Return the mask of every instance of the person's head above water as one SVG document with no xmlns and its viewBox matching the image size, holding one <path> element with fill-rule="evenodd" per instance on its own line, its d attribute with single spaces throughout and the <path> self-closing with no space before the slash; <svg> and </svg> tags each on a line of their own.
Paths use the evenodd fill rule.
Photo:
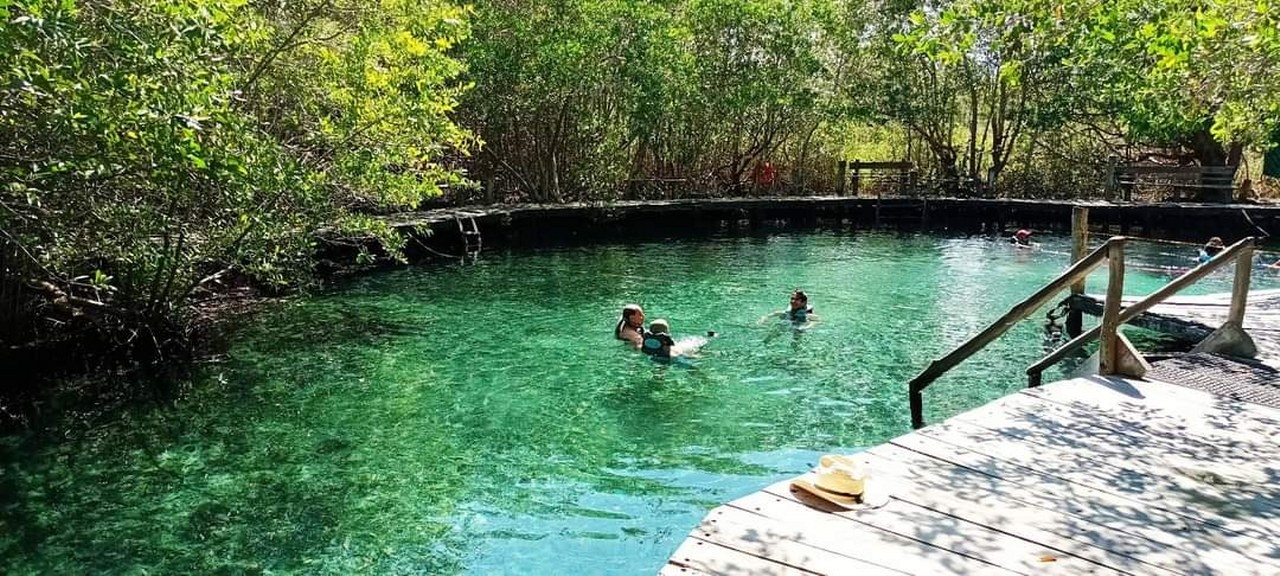
<svg viewBox="0 0 1280 576">
<path fill-rule="evenodd" d="M 641 307 L 636 304 L 627 304 L 622 311 L 622 321 L 628 325 L 635 327 L 642 326 L 644 319 L 644 313 Z"/>
<path fill-rule="evenodd" d="M 1210 238 L 1206 245 L 1206 246 L 1218 248 L 1225 248 L 1223 241 L 1220 237 L 1215 237 Z"/>
<path fill-rule="evenodd" d="M 615 337 L 620 337 L 624 328 L 630 328 L 633 330 L 638 331 L 642 328 L 644 320 L 644 313 L 641 307 L 636 304 L 627 304 L 622 311 L 621 317 L 615 327 Z"/>
<path fill-rule="evenodd" d="M 663 319 L 654 319 L 651 323 L 649 328 L 650 332 L 657 334 L 669 334 L 670 329 L 667 320 Z"/>
<path fill-rule="evenodd" d="M 1028 239 L 1032 234 L 1031 230 L 1025 229 L 1020 229 L 1015 232 L 1014 237 L 1020 241 L 1024 241 Z"/>
<path fill-rule="evenodd" d="M 808 305 L 808 297 L 806 293 L 800 289 L 796 289 L 792 294 L 790 298 L 790 304 L 789 308 L 792 310 L 805 309 Z"/>
</svg>

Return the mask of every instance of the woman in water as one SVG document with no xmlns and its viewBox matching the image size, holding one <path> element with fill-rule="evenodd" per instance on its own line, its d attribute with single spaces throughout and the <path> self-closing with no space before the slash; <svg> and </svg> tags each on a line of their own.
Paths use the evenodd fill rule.
<svg viewBox="0 0 1280 576">
<path fill-rule="evenodd" d="M 643 325 L 645 318 L 643 310 L 639 305 L 633 304 L 627 304 L 622 311 L 621 317 L 615 327 L 615 338 L 629 342 L 633 347 L 639 349 L 643 343 Z"/>
</svg>

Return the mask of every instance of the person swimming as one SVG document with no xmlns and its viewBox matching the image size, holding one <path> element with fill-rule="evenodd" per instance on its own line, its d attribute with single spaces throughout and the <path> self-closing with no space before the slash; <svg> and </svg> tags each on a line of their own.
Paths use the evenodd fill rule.
<svg viewBox="0 0 1280 576">
<path fill-rule="evenodd" d="M 641 348 L 643 344 L 643 325 L 645 317 L 642 308 L 635 304 L 629 304 L 624 307 L 620 318 L 615 327 L 615 338 L 629 342 L 634 348 Z"/>
<path fill-rule="evenodd" d="M 1197 262 L 1202 264 L 1210 260 L 1225 249 L 1222 239 L 1216 236 L 1210 238 L 1208 242 L 1199 250 L 1199 254 L 1197 258 Z"/>
<path fill-rule="evenodd" d="M 670 358 L 675 343 L 669 333 L 669 325 L 665 319 L 655 319 L 650 325 L 648 330 L 643 333 L 641 350 L 648 355 L 661 358 Z"/>
<path fill-rule="evenodd" d="M 1020 247 L 1027 247 L 1032 246 L 1030 239 L 1032 232 L 1027 229 L 1019 229 L 1010 237 L 1009 241 L 1014 244 Z"/>
<path fill-rule="evenodd" d="M 650 325 L 648 330 L 644 332 L 641 350 L 655 359 L 664 359 L 688 357 L 696 354 L 708 341 L 707 337 L 693 336 L 682 337 L 677 341 L 671 337 L 669 323 L 663 319 L 655 319 Z"/>
<path fill-rule="evenodd" d="M 758 325 L 772 318 L 778 318 L 791 321 L 795 325 L 799 325 L 818 320 L 812 307 L 808 306 L 808 295 L 802 290 L 796 289 L 791 295 L 788 308 L 782 311 L 770 313 L 761 318 Z"/>
</svg>

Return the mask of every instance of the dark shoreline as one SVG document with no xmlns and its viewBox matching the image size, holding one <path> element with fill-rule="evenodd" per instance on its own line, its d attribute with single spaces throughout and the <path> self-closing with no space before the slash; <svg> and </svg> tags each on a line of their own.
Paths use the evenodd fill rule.
<svg viewBox="0 0 1280 576">
<path fill-rule="evenodd" d="M 1280 205 L 1121 204 L 1092 202 L 966 199 L 789 197 L 628 202 L 593 204 L 493 206 L 432 210 L 384 217 L 409 238 L 404 251 L 409 263 L 464 260 L 470 218 L 475 220 L 483 252 L 502 249 L 635 240 L 637 229 L 654 238 L 757 233 L 780 230 L 887 230 L 942 232 L 969 235 L 997 235 L 1022 226 L 1044 232 L 1069 233 L 1072 206 L 1090 207 L 1090 232 L 1096 236 L 1123 234 L 1197 243 L 1209 235 L 1221 236 L 1229 243 L 1240 237 L 1280 228 Z M 0 351 L 0 432 L 37 427 L 65 409 L 92 414 L 106 413 L 133 402 L 162 401 L 178 391 L 175 385 L 200 364 L 217 360 L 238 325 L 284 297 L 239 284 L 193 307 L 194 320 L 182 347 L 159 354 L 122 348 L 90 338 L 68 339 Z M 403 265 L 385 256 L 365 265 L 352 264 L 359 246 L 367 240 L 320 243 L 315 279 L 320 287 L 365 273 Z M 112 384 L 123 381 L 147 383 L 125 387 Z"/>
</svg>

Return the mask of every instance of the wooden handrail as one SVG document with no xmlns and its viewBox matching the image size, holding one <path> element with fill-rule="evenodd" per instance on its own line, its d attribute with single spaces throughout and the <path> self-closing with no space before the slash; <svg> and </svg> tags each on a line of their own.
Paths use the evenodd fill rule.
<svg viewBox="0 0 1280 576">
<path fill-rule="evenodd" d="M 1233 306 L 1229 317 L 1234 320 L 1238 317 L 1243 319 L 1244 297 L 1239 291 L 1243 287 L 1247 296 L 1248 282 L 1248 275 L 1252 268 L 1252 255 L 1255 238 L 1247 237 L 1234 244 L 1203 264 L 1185 273 L 1145 298 L 1120 311 L 1117 318 L 1118 324 L 1124 324 L 1224 265 L 1233 258 L 1237 259 L 1236 284 L 1233 290 Z M 1026 372 L 1030 378 L 1032 386 L 1038 385 L 1040 373 L 1097 337 L 1104 330 L 1101 324 L 1076 337 L 1028 368 Z M 1240 275 L 1245 274 L 1245 279 L 1241 283 Z M 1112 297 L 1109 290 L 1108 301 Z"/>
<path fill-rule="evenodd" d="M 923 427 L 923 404 L 922 391 L 939 377 L 975 353 L 1047 303 L 1058 293 L 1083 279 L 1106 259 L 1111 246 L 1125 241 L 1124 237 L 1114 237 L 1070 267 L 1059 276 L 1039 290 L 1016 305 L 982 331 L 940 359 L 933 361 L 919 374 L 909 382 L 913 428 Z"/>
</svg>

